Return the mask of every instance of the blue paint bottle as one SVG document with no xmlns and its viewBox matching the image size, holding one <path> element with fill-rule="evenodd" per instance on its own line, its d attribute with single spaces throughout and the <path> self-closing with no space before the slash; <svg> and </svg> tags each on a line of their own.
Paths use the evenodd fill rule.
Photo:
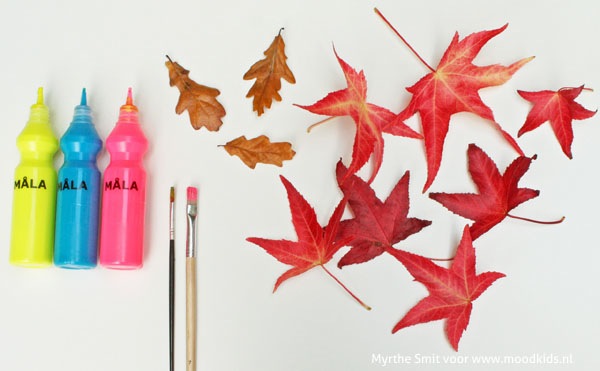
<svg viewBox="0 0 600 371">
<path fill-rule="evenodd" d="M 54 264 L 62 268 L 79 269 L 93 268 L 97 265 L 98 249 L 98 229 L 100 186 L 101 177 L 96 162 L 98 154 L 102 147 L 102 142 L 92 122 L 91 110 L 87 103 L 86 90 L 83 88 L 80 105 L 76 106 L 72 122 L 60 141 L 60 147 L 64 155 L 64 163 L 58 173 L 58 185 L 55 238 L 54 257 Z"/>
</svg>

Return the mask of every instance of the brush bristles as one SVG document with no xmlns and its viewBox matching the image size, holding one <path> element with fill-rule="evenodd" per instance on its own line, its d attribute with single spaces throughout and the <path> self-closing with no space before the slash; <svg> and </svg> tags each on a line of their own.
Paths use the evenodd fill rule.
<svg viewBox="0 0 600 371">
<path fill-rule="evenodd" d="M 197 188 L 195 187 L 188 187 L 187 190 L 187 202 L 190 203 L 196 203 L 197 201 Z"/>
<path fill-rule="evenodd" d="M 176 188 L 172 187 L 170 189 L 170 201 L 171 203 L 174 202 L 175 198 L 175 189 Z"/>
</svg>

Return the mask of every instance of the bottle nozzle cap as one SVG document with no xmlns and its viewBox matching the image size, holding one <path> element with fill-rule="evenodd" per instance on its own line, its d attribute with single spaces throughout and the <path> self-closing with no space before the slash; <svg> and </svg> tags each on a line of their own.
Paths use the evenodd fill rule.
<svg viewBox="0 0 600 371">
<path fill-rule="evenodd" d="M 76 106 L 74 112 L 73 123 L 78 122 L 91 123 L 91 110 L 87 103 L 87 95 L 86 88 L 82 89 L 80 105 Z"/>
<path fill-rule="evenodd" d="M 43 87 L 39 87 L 37 93 L 37 100 L 36 104 L 39 105 L 44 105 Z"/>
<path fill-rule="evenodd" d="M 80 105 L 82 106 L 86 106 L 87 104 L 87 99 L 86 88 L 84 88 L 82 89 L 81 100 Z"/>
<path fill-rule="evenodd" d="M 128 94 L 127 96 L 125 105 L 121 106 L 121 110 L 128 111 L 138 111 L 137 107 L 133 104 L 132 92 L 132 88 L 130 86 L 128 89 Z"/>
<path fill-rule="evenodd" d="M 39 87 L 37 93 L 37 99 L 36 103 L 31 106 L 30 113 L 30 122 L 48 122 L 49 118 L 49 114 L 48 107 L 44 104 L 44 100 L 43 87 Z"/>
</svg>

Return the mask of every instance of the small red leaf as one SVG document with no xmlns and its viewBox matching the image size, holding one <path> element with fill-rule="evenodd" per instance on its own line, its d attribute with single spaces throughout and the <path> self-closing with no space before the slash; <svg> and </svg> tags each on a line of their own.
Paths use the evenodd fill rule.
<svg viewBox="0 0 600 371">
<path fill-rule="evenodd" d="M 572 119 L 581 120 L 592 117 L 596 112 L 585 109 L 581 105 L 574 101 L 580 94 L 584 87 L 583 85 L 576 88 L 563 88 L 556 91 L 547 90 L 534 92 L 518 91 L 521 97 L 534 104 L 528 115 L 524 124 L 518 132 L 519 137 L 523 134 L 533 130 L 548 121 L 563 151 L 568 158 L 572 158 L 571 146 L 573 139 Z"/>
<path fill-rule="evenodd" d="M 468 169 L 479 193 L 475 194 L 463 193 L 454 194 L 446 193 L 430 193 L 429 197 L 439 202 L 449 210 L 461 216 L 475 221 L 471 227 L 472 238 L 476 239 L 504 219 L 511 210 L 522 203 L 538 196 L 540 191 L 524 188 L 518 188 L 518 182 L 529 168 L 532 158 L 521 156 L 514 160 L 507 168 L 503 176 L 499 171 L 496 165 L 486 153 L 474 144 L 470 144 L 468 150 Z"/>
</svg>

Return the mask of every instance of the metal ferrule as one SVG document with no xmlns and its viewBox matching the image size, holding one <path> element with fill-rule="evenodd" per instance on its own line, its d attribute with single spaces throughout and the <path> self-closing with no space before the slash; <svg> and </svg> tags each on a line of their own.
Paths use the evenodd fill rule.
<svg viewBox="0 0 600 371">
<path fill-rule="evenodd" d="M 196 224 L 197 204 L 187 204 L 187 227 L 186 250 L 186 257 L 196 257 L 196 234 L 195 232 L 196 228 Z"/>
<path fill-rule="evenodd" d="M 174 240 L 175 235 L 174 234 L 175 217 L 174 214 L 174 202 L 171 202 L 170 205 L 169 215 L 170 219 L 169 232 L 170 240 Z"/>
</svg>

